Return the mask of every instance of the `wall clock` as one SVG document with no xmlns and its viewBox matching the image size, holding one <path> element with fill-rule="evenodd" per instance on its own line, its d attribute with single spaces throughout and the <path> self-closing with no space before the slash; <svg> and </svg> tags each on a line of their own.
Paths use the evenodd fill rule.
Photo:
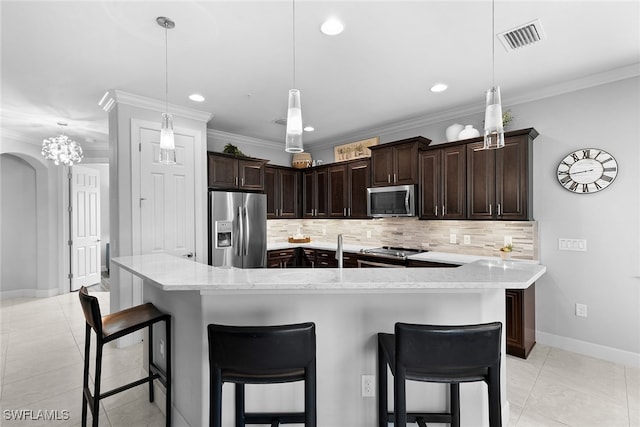
<svg viewBox="0 0 640 427">
<path fill-rule="evenodd" d="M 557 177 L 560 184 L 566 189 L 572 192 L 581 194 L 594 193 L 604 189 L 610 185 L 617 176 L 618 168 L 617 162 L 613 156 L 607 152 L 603 150 L 595 148 L 587 148 L 585 149 L 580 149 L 566 155 L 564 159 L 558 164 L 557 171 Z"/>
</svg>

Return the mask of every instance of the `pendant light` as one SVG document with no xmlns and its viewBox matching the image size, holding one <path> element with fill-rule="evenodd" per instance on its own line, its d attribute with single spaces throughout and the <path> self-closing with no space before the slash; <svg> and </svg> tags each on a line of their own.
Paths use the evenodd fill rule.
<svg viewBox="0 0 640 427">
<path fill-rule="evenodd" d="M 295 68 L 296 62 L 296 45 L 295 16 L 295 0 L 293 0 L 293 38 L 293 89 L 289 89 L 288 100 L 288 107 L 286 131 L 286 136 L 285 151 L 291 153 L 299 153 L 304 151 L 302 137 L 303 130 L 301 109 L 300 92 L 296 87 L 296 72 Z"/>
<path fill-rule="evenodd" d="M 165 111 L 162 115 L 161 122 L 160 147 L 159 162 L 162 164 L 175 164 L 176 162 L 175 142 L 173 130 L 173 116 L 169 113 L 168 102 L 168 38 L 167 34 L 169 29 L 173 29 L 175 26 L 175 22 L 166 17 L 158 17 L 156 20 L 159 25 L 165 29 Z"/>
<path fill-rule="evenodd" d="M 495 0 L 492 0 L 492 87 L 486 93 L 486 105 L 484 125 L 484 149 L 496 149 L 503 148 L 505 144 L 504 139 L 504 130 L 502 116 L 501 96 L 500 87 L 495 85 Z"/>
<path fill-rule="evenodd" d="M 67 125 L 67 123 L 61 122 L 56 123 L 61 127 L 61 134 L 57 136 L 45 139 L 44 138 L 41 153 L 46 160 L 53 160 L 55 165 L 59 165 L 61 163 L 67 166 L 73 166 L 74 163 L 79 163 L 83 157 L 83 152 L 81 146 L 66 136 L 63 130 Z"/>
</svg>

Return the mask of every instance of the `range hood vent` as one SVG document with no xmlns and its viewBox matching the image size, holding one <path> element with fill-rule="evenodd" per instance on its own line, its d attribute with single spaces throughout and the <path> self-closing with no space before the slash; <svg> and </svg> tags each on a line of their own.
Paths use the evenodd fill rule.
<svg viewBox="0 0 640 427">
<path fill-rule="evenodd" d="M 506 50 L 511 51 L 534 44 L 546 38 L 540 21 L 538 19 L 499 34 L 498 37 Z"/>
</svg>

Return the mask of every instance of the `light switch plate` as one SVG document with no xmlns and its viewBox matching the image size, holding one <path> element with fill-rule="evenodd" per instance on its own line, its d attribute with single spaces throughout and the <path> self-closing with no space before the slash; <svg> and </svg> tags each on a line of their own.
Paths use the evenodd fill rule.
<svg viewBox="0 0 640 427">
<path fill-rule="evenodd" d="M 587 252 L 587 243 L 586 239 L 577 239 L 559 238 L 558 243 L 558 249 L 562 251 L 582 251 Z"/>
</svg>

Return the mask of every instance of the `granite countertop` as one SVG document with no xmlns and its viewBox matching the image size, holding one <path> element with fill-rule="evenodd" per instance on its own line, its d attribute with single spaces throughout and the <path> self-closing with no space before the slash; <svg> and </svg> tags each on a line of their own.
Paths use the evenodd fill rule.
<svg viewBox="0 0 640 427">
<path fill-rule="evenodd" d="M 470 263 L 481 260 L 492 261 L 498 261 L 502 259 L 498 256 L 494 257 L 489 256 L 449 253 L 433 251 L 428 251 L 415 255 L 409 256 L 408 260 L 427 261 L 461 265 Z M 267 250 L 273 250 L 303 247 L 318 249 L 332 250 L 335 251 L 337 247 L 337 243 L 319 242 L 313 242 L 303 244 L 283 242 L 273 243 L 268 244 Z M 362 249 L 372 249 L 380 246 L 369 246 L 360 244 L 356 245 L 352 244 L 345 244 L 342 249 L 346 252 L 360 253 Z M 514 259 L 513 262 L 533 263 L 538 265 L 539 261 Z"/>
<path fill-rule="evenodd" d="M 263 293 L 322 293 L 425 292 L 441 290 L 474 291 L 486 289 L 523 289 L 528 287 L 546 272 L 546 267 L 538 264 L 484 259 L 468 263 L 458 268 L 435 268 L 343 269 L 333 268 L 311 269 L 300 268 L 292 269 L 246 269 L 214 267 L 167 254 L 151 254 L 113 258 L 113 263 L 132 273 L 165 291 L 198 291 L 202 294 Z"/>
</svg>

